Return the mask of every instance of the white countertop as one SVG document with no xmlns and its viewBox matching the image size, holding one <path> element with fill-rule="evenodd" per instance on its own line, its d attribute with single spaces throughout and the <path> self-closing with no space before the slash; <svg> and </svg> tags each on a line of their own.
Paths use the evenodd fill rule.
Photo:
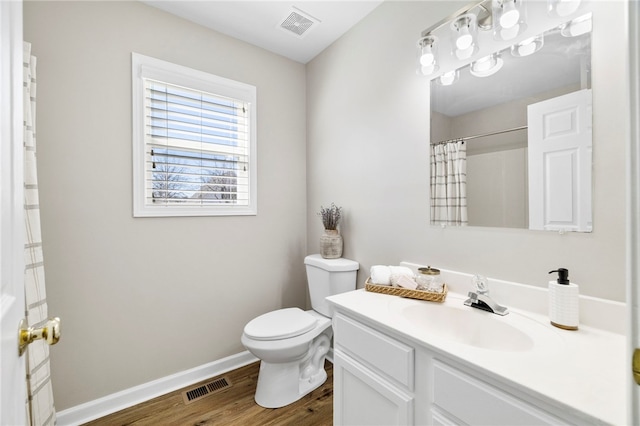
<svg viewBox="0 0 640 426">
<path fill-rule="evenodd" d="M 450 291 L 443 304 L 405 298 L 359 290 L 332 296 L 327 299 L 334 308 L 365 320 L 379 330 L 397 333 L 408 340 L 436 353 L 445 353 L 461 363 L 543 401 L 584 419 L 591 424 L 626 424 L 627 376 L 630 372 L 625 357 L 626 341 L 624 335 L 583 325 L 576 331 L 562 330 L 550 325 L 548 318 L 544 315 L 509 307 L 510 313 L 503 317 L 461 305 L 466 297 Z M 423 304 L 476 310 L 479 315 L 492 315 L 532 337 L 533 345 L 525 350 L 512 351 L 494 350 L 474 346 L 435 334 L 413 324 L 399 313 L 404 307 Z M 435 306 L 425 306 L 426 310 Z"/>
</svg>

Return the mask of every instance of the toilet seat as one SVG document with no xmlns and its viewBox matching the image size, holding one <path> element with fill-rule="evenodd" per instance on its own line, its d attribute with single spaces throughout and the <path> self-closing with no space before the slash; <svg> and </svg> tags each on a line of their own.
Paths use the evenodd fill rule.
<svg viewBox="0 0 640 426">
<path fill-rule="evenodd" d="M 244 334 L 248 337 L 255 340 L 276 340 L 289 338 L 298 336 L 308 332 L 316 326 L 317 318 L 298 308 L 286 308 L 266 313 L 257 317 L 248 323 L 244 329 Z"/>
</svg>

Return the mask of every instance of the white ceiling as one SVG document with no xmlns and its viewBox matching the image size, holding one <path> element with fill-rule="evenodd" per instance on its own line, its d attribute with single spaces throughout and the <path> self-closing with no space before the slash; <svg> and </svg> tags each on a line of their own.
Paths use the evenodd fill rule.
<svg viewBox="0 0 640 426">
<path fill-rule="evenodd" d="M 277 1 L 247 1 L 241 0 L 229 1 L 207 0 L 140 0 L 147 4 L 183 18 L 304 64 L 308 62 L 336 40 L 382 3 L 383 0 L 319 1 L 305 0 Z M 303 16 L 309 16 L 316 21 L 301 37 L 281 28 L 280 25 L 293 11 Z"/>
</svg>

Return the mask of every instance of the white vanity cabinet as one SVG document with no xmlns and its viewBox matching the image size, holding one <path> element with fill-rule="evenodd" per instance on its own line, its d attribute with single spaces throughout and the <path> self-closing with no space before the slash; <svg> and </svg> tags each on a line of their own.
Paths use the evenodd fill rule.
<svg viewBox="0 0 640 426">
<path fill-rule="evenodd" d="M 414 348 L 343 315 L 337 313 L 333 320 L 334 333 L 336 337 L 334 341 L 334 425 L 366 425 L 370 426 L 407 425 L 414 423 L 414 366 L 415 352 Z"/>
<path fill-rule="evenodd" d="M 413 343 L 399 334 L 388 331 L 380 332 L 377 326 L 357 319 L 345 312 L 334 315 L 334 425 L 411 425 L 415 424 L 452 425 L 555 425 L 584 423 L 579 419 L 568 419 L 564 414 L 561 418 L 548 412 L 559 413 L 558 407 L 542 407 L 541 402 L 513 389 L 506 390 L 499 383 L 486 376 L 474 373 L 471 369 L 440 353 L 435 353 L 423 346 Z"/>
</svg>

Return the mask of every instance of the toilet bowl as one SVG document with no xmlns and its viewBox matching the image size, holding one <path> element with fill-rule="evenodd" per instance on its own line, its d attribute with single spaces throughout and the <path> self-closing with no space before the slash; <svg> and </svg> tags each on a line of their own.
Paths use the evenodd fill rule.
<svg viewBox="0 0 640 426">
<path fill-rule="evenodd" d="M 250 321 L 245 327 L 241 339 L 242 344 L 255 356 L 261 360 L 255 399 L 256 403 L 267 408 L 278 408 L 295 402 L 324 383 L 327 377 L 324 365 L 326 355 L 329 350 L 333 331 L 331 327 L 331 313 L 324 299 L 327 296 L 355 289 L 358 263 L 345 259 L 322 259 L 320 255 L 312 255 L 305 258 L 311 302 L 314 310 L 304 311 L 299 308 L 287 308 L 274 311 L 261 315 Z"/>
<path fill-rule="evenodd" d="M 304 311 L 298 308 L 289 308 L 268 313 L 258 317 L 247 324 L 241 339 L 244 346 L 254 355 L 260 359 L 261 363 L 255 397 L 256 403 L 267 408 L 277 408 L 290 404 L 323 384 L 327 377 L 324 367 L 325 356 L 329 349 L 332 334 L 331 319 L 312 311 Z M 252 328 L 258 323 L 280 323 L 284 317 L 292 319 L 288 325 L 302 324 L 312 321 L 312 327 L 306 331 L 302 328 L 291 333 L 303 332 L 285 338 L 277 337 L 278 331 L 271 337 L 268 332 L 260 334 L 254 332 L 258 327 Z"/>
</svg>

